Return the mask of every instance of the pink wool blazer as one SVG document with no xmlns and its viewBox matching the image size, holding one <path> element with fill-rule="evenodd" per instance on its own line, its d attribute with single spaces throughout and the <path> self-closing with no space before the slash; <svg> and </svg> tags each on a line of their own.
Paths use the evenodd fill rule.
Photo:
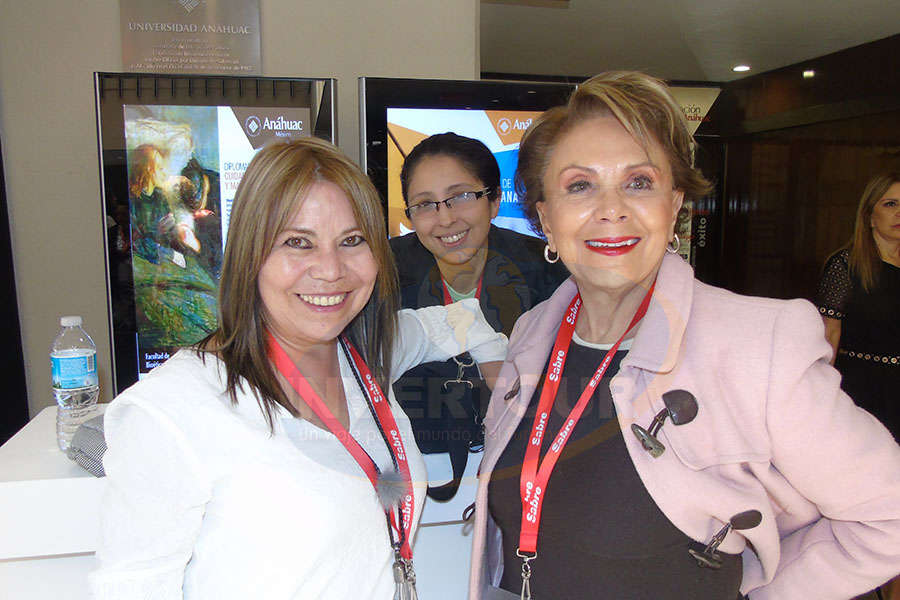
<svg viewBox="0 0 900 600">
<path fill-rule="evenodd" d="M 645 487 L 666 517 L 690 538 L 705 543 L 735 514 L 754 508 L 762 513 L 762 522 L 753 529 L 729 533 L 719 550 L 743 556 L 742 592 L 754 600 L 844 600 L 872 588 L 900 572 L 900 447 L 876 419 L 859 408 L 839 389 L 840 375 L 828 363 L 831 354 L 819 315 L 810 303 L 741 296 L 694 280 L 692 269 L 680 257 L 665 255 L 649 309 L 639 327 L 632 346 L 611 383 L 612 396 L 629 455 Z M 491 472 L 527 408 L 553 344 L 563 314 L 578 288 L 570 278 L 547 300 L 519 318 L 510 340 L 509 351 L 485 419 L 486 441 L 476 500 L 470 599 L 484 598 L 489 586 L 498 584 L 503 571 L 500 533 L 489 519 L 487 495 Z M 667 449 L 659 458 L 652 458 L 629 429 L 633 421 L 647 428 L 657 412 L 664 408 L 662 393 L 675 389 L 689 390 L 696 398 L 700 409 L 694 421 L 677 427 L 668 420 L 658 436 Z M 535 563 L 535 576 L 554 576 L 540 571 L 540 556 Z"/>
</svg>

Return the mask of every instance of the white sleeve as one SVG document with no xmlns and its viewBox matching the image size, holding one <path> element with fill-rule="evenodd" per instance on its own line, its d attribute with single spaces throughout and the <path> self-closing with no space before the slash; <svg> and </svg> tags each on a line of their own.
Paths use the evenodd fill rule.
<svg viewBox="0 0 900 600">
<path fill-rule="evenodd" d="M 195 453 L 191 450 L 184 432 L 175 425 L 169 417 L 149 404 L 136 404 L 121 398 L 109 407 L 104 420 L 108 449 L 104 457 L 104 466 L 107 476 L 107 489 L 101 504 L 101 536 L 97 557 L 100 568 L 89 576 L 93 597 L 99 600 L 114 599 L 170 600 L 181 599 L 185 567 L 190 558 L 212 488 Z"/>
<path fill-rule="evenodd" d="M 484 318 L 477 299 L 471 298 L 443 306 L 434 306 L 417 309 L 403 309 L 398 312 L 398 331 L 393 354 L 391 377 L 393 382 L 412 367 L 425 362 L 443 361 L 467 351 L 479 363 L 505 360 L 508 341 L 504 334 L 494 331 Z"/>
</svg>

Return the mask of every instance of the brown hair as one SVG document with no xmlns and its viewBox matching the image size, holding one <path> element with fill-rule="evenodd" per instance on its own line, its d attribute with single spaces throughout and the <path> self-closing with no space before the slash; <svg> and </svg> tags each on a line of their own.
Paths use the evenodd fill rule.
<svg viewBox="0 0 900 600">
<path fill-rule="evenodd" d="M 671 166 L 675 189 L 684 192 L 685 200 L 697 199 L 709 193 L 713 187 L 692 164 L 693 143 L 683 112 L 663 81 L 639 72 L 623 71 L 611 71 L 594 76 L 577 87 L 567 104 L 550 109 L 536 119 L 523 136 L 518 155 L 518 165 L 515 178 L 516 192 L 534 231 L 542 233 L 536 205 L 544 201 L 543 178 L 553 150 L 562 136 L 582 123 L 596 117 L 609 116 L 616 118 L 631 136 L 646 149 L 652 140 L 659 143 Z"/>
<path fill-rule="evenodd" d="M 489 200 L 493 202 L 500 198 L 501 190 L 501 174 L 496 158 L 482 141 L 458 135 L 451 132 L 433 135 L 419 142 L 405 158 L 400 172 L 401 190 L 405 205 L 409 205 L 408 191 L 412 174 L 423 159 L 436 156 L 445 156 L 457 160 L 469 174 L 475 177 L 486 187 L 490 188 Z"/>
<path fill-rule="evenodd" d="M 896 183 L 900 182 L 900 172 L 889 172 L 877 175 L 870 180 L 864 190 L 858 205 L 853 236 L 846 246 L 850 250 L 849 262 L 850 270 L 859 280 L 866 292 L 870 291 L 877 283 L 882 267 L 882 259 L 872 233 L 871 219 L 874 207 L 886 194 L 889 188 Z"/>
<path fill-rule="evenodd" d="M 230 221 L 219 290 L 219 328 L 198 346 L 198 352 L 215 352 L 224 363 L 227 371 L 227 391 L 233 403 L 237 403 L 237 392 L 245 379 L 255 396 L 270 428 L 274 430 L 275 403 L 297 415 L 281 388 L 267 354 L 267 340 L 257 276 L 273 247 L 275 237 L 287 226 L 313 186 L 318 182 L 327 181 L 339 187 L 350 201 L 354 216 L 379 267 L 373 292 L 367 304 L 344 331 L 362 354 L 382 389 L 388 389 L 392 347 L 396 334 L 399 291 L 396 267 L 389 247 L 381 201 L 376 190 L 363 172 L 333 144 L 314 138 L 304 138 L 299 140 L 272 144 L 259 151 L 249 164 L 237 190 Z"/>
</svg>

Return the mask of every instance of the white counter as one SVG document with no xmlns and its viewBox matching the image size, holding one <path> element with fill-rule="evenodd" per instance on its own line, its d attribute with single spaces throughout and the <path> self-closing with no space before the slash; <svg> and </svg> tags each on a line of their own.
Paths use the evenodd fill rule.
<svg viewBox="0 0 900 600">
<path fill-rule="evenodd" d="M 70 460 L 59 449 L 56 442 L 56 407 L 49 407 L 40 412 L 34 419 L 0 448 L 0 599 L 27 598 L 31 600 L 66 598 L 72 600 L 88 599 L 86 575 L 95 567 L 93 554 L 97 544 L 99 528 L 99 502 L 105 486 L 105 479 L 95 477 Z"/>
</svg>

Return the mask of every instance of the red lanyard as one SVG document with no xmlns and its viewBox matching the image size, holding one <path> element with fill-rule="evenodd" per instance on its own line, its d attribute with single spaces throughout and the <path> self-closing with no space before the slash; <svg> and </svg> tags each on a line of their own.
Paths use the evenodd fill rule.
<svg viewBox="0 0 900 600">
<path fill-rule="evenodd" d="M 447 283 L 442 277 L 441 279 L 443 291 L 443 295 L 444 305 L 448 305 L 454 302 L 453 301 L 450 295 Z M 481 290 L 482 292 L 483 273 L 479 280 L 478 285 L 475 294 L 475 298 L 480 300 Z"/>
<path fill-rule="evenodd" d="M 413 489 L 407 455 L 395 420 L 385 396 L 362 357 L 346 338 L 341 338 L 350 352 L 362 382 L 363 392 L 374 409 L 380 429 L 389 438 L 388 449 L 393 455 L 400 473 L 406 484 L 406 490 L 400 505 L 401 520 L 399 527 L 395 510 L 385 511 L 390 525 L 396 532 L 401 543 L 400 552 L 404 559 L 410 560 L 412 556 L 408 533 L 411 529 L 414 507 Z M 343 445 L 364 471 L 377 492 L 379 469 L 370 456 L 334 416 L 278 342 L 269 334 L 268 354 L 278 371 L 292 386 L 300 397 Z"/>
<path fill-rule="evenodd" d="M 562 321 L 552 352 L 530 437 L 525 453 L 520 481 L 520 493 L 522 504 L 521 528 L 518 551 L 535 555 L 543 501 L 546 495 L 547 484 L 554 467 L 599 383 L 624 338 L 642 318 L 647 311 L 654 287 L 651 285 L 626 331 L 605 355 L 547 452 L 542 462 L 538 465 L 540 450 L 550 414 L 557 394 L 560 381 L 582 302 L 579 293 L 571 302 Z"/>
</svg>

